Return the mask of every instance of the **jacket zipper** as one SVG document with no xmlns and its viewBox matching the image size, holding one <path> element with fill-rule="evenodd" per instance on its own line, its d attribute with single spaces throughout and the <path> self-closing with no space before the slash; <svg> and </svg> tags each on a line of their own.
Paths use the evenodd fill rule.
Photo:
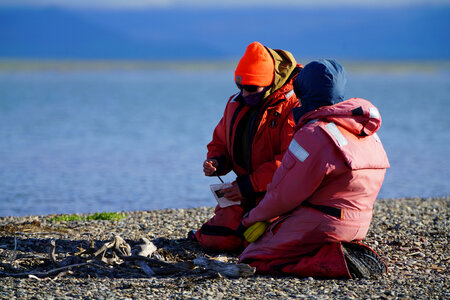
<svg viewBox="0 0 450 300">
<path fill-rule="evenodd" d="M 239 103 L 239 105 L 237 109 L 235 111 L 232 118 L 230 123 L 229 136 L 229 143 L 228 143 L 230 151 L 229 152 L 229 153 L 233 153 L 233 147 L 231 147 L 232 143 L 233 129 L 233 127 L 238 115 L 243 108 L 245 104 Z"/>
<path fill-rule="evenodd" d="M 252 166 L 252 145 L 254 137 L 256 134 L 257 128 L 259 127 L 262 117 L 257 124 L 256 129 L 254 129 L 254 134 L 251 134 L 251 136 L 248 136 L 248 141 L 247 139 L 248 145 L 248 149 L 249 153 L 248 158 L 248 171 L 250 175 L 253 171 Z M 280 100 L 272 104 L 268 105 L 265 107 L 263 105 L 262 109 L 255 115 L 258 116 L 262 110 L 262 112 L 268 111 L 267 110 L 271 107 L 273 107 L 287 100 L 288 99 L 280 99 Z M 301 68 L 297 66 L 290 75 L 285 84 L 289 82 L 294 76 L 298 74 L 301 69 Z M 275 90 L 274 93 L 276 92 Z"/>
<path fill-rule="evenodd" d="M 286 99 L 282 99 L 278 101 L 265 107 L 264 107 L 255 114 L 255 118 L 250 122 L 254 123 L 249 125 L 253 126 L 256 125 L 256 127 L 249 128 L 252 129 L 248 131 L 247 141 L 248 147 L 248 171 L 250 175 L 253 171 L 252 166 L 252 146 L 253 140 L 262 119 L 263 118 L 258 118 L 258 117 L 261 112 L 265 112 L 270 108 L 275 106 L 285 101 L 286 101 Z M 259 120 L 260 121 L 256 122 L 255 121 L 259 119 Z"/>
</svg>

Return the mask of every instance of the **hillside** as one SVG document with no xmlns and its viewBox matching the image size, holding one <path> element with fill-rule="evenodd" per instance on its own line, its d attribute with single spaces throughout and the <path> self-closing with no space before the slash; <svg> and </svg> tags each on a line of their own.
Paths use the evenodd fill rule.
<svg viewBox="0 0 450 300">
<path fill-rule="evenodd" d="M 335 8 L 322 9 L 278 8 L 238 9 L 159 9 L 135 11 L 119 11 L 65 10 L 58 8 L 0 8 L 0 57 L 29 58 L 95 58 L 124 59 L 223 59 L 240 57 L 248 43 L 258 40 L 270 47 L 289 50 L 299 57 L 327 57 L 380 60 L 403 59 L 450 59 L 450 6 L 434 7 L 422 7 L 416 6 L 391 9 Z"/>
</svg>

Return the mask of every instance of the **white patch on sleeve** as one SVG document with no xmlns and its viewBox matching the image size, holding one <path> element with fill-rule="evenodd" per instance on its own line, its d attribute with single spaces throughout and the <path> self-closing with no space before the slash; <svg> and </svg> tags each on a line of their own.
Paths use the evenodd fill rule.
<svg viewBox="0 0 450 300">
<path fill-rule="evenodd" d="M 291 89 L 289 92 L 285 94 L 286 99 L 289 99 L 294 93 L 293 89 L 292 91 Z"/>
<path fill-rule="evenodd" d="M 370 114 L 370 118 L 372 118 L 379 119 L 380 117 L 378 110 L 374 107 L 370 107 L 369 110 Z"/>
<path fill-rule="evenodd" d="M 309 154 L 304 148 L 299 145 L 295 139 L 293 139 L 290 144 L 289 149 L 294 156 L 299 160 L 302 162 L 304 162 L 309 155 Z"/>
<path fill-rule="evenodd" d="M 380 143 L 381 141 L 378 135 L 376 134 L 378 133 L 374 133 L 372 136 L 374 137 L 376 141 Z"/>
<path fill-rule="evenodd" d="M 340 147 L 347 145 L 348 143 L 347 139 L 344 137 L 335 124 L 336 123 L 331 122 L 325 125 L 325 126 L 330 133 L 335 137 Z"/>
</svg>

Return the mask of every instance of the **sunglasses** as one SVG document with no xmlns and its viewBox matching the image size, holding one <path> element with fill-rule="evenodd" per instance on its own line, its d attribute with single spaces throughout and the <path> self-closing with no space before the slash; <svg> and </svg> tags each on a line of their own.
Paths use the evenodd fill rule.
<svg viewBox="0 0 450 300">
<path fill-rule="evenodd" d="M 236 83 L 237 86 L 239 90 L 246 90 L 246 91 L 251 93 L 256 92 L 259 87 L 260 86 L 250 85 L 243 85 Z"/>
</svg>

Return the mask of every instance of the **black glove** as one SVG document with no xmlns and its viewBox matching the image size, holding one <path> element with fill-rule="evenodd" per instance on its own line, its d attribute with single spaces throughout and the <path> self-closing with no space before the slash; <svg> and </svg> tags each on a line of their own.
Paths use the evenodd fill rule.
<svg viewBox="0 0 450 300">
<path fill-rule="evenodd" d="M 244 233 L 248 228 L 249 227 L 245 227 L 241 222 L 235 231 L 237 236 L 241 238 L 244 238 Z"/>
</svg>

